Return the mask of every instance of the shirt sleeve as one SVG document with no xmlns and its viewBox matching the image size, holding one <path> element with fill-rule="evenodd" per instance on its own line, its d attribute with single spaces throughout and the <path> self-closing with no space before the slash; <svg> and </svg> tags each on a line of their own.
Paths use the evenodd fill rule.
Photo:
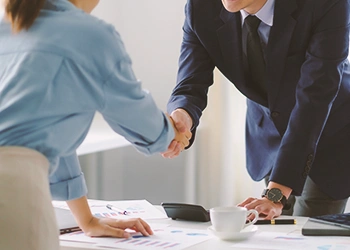
<svg viewBox="0 0 350 250">
<path fill-rule="evenodd" d="M 104 104 L 100 111 L 108 123 L 114 131 L 123 136 L 135 146 L 137 150 L 147 155 L 159 152 L 164 152 L 174 137 L 174 131 L 169 121 L 165 115 L 156 105 L 150 93 L 142 88 L 141 83 L 136 78 L 131 67 L 131 61 L 128 55 L 123 50 L 107 81 L 103 84 Z M 120 43 L 120 48 L 123 49 L 122 43 Z"/>
<path fill-rule="evenodd" d="M 83 173 L 82 173 L 78 158 L 76 153 L 69 156 L 64 157 L 60 157 L 58 165 L 55 172 L 50 176 L 50 189 L 53 200 L 71 200 L 79 198 L 87 194 L 87 189 Z"/>
</svg>

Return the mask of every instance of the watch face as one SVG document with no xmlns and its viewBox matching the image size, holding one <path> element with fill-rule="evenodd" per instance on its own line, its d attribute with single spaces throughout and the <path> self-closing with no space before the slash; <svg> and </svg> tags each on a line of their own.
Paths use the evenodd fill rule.
<svg viewBox="0 0 350 250">
<path fill-rule="evenodd" d="M 276 188 L 273 188 L 269 190 L 267 194 L 267 198 L 272 201 L 274 202 L 278 202 L 282 199 L 283 195 L 280 189 Z"/>
</svg>

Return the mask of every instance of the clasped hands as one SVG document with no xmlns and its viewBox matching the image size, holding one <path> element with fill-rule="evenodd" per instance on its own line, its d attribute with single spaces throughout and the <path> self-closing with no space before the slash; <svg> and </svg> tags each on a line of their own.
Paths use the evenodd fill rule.
<svg viewBox="0 0 350 250">
<path fill-rule="evenodd" d="M 173 127 L 175 133 L 175 137 L 168 147 L 167 151 L 163 152 L 162 155 L 165 158 L 173 158 L 179 155 L 184 149 L 186 147 L 189 145 L 189 140 L 191 139 L 192 135 L 192 134 L 190 130 L 192 126 L 192 120 L 191 118 L 185 110 L 181 109 L 176 109 L 176 110 L 172 112 L 170 116 L 168 115 L 167 115 Z"/>
</svg>

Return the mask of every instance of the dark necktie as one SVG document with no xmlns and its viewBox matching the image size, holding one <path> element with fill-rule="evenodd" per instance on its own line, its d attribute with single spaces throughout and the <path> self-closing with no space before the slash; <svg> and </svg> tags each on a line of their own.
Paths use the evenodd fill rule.
<svg viewBox="0 0 350 250">
<path fill-rule="evenodd" d="M 248 71 L 252 78 L 254 84 L 264 96 L 266 96 L 265 75 L 265 62 L 260 39 L 259 35 L 257 30 L 261 20 L 255 16 L 249 15 L 251 16 L 246 17 L 245 21 L 247 28 L 248 33 L 247 36 L 247 53 Z"/>
</svg>

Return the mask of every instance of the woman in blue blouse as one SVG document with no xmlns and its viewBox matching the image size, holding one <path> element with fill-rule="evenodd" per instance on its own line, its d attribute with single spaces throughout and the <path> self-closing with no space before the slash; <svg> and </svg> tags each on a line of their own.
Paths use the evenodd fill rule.
<svg viewBox="0 0 350 250">
<path fill-rule="evenodd" d="M 185 135 L 173 129 L 172 121 L 156 106 L 150 94 L 142 89 L 140 83 L 135 77 L 131 67 L 131 60 L 126 52 L 120 36 L 112 26 L 88 14 L 97 4 L 99 0 L 3 0 L 5 11 L 0 17 L 0 159 L 2 154 L 14 149 L 18 156 L 38 152 L 48 160 L 49 182 L 52 197 L 57 200 L 66 200 L 82 230 L 90 236 L 130 237 L 123 229 L 132 228 L 146 235 L 152 234 L 150 227 L 140 219 L 132 219 L 125 221 L 118 221 L 110 219 L 99 219 L 92 216 L 88 206 L 86 197 L 87 191 L 76 153 L 77 148 L 85 138 L 96 111 L 100 112 L 114 131 L 129 140 L 141 153 L 148 154 L 166 151 L 168 147 L 177 149 L 177 154 L 187 145 L 190 134 Z M 6 237 L 0 232 L 0 249 L 16 249 L 3 246 Z M 29 207 L 22 203 L 22 209 L 34 213 Z M 30 235 L 34 239 L 46 237 L 38 234 Z M 0 223 L 4 221 L 5 215 L 1 212 Z M 33 249 L 45 249 L 36 245 Z M 4 184 L 0 190 L 9 187 Z M 50 242 L 50 249 L 55 249 Z M 25 249 L 31 249 L 27 244 Z"/>
</svg>

